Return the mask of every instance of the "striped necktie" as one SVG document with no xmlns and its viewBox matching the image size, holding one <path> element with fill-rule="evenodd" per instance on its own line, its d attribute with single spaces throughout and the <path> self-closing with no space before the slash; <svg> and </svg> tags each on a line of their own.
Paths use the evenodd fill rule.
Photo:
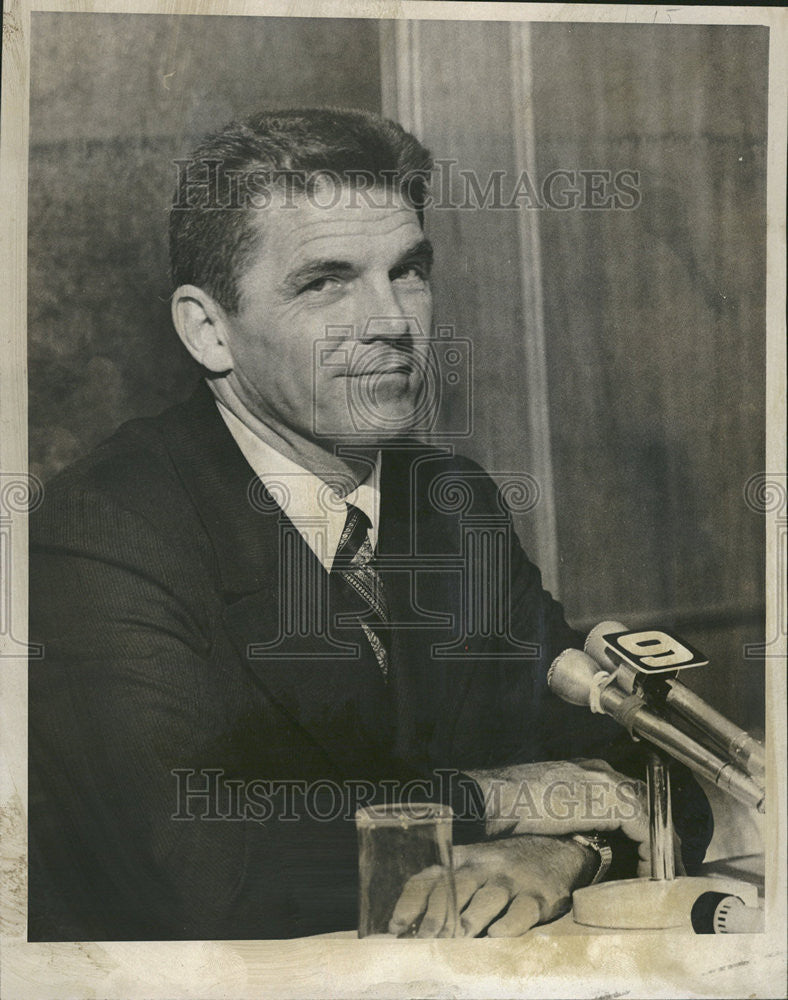
<svg viewBox="0 0 788 1000">
<path fill-rule="evenodd" d="M 389 626 L 390 615 L 381 577 L 373 565 L 374 553 L 368 534 L 370 522 L 366 514 L 352 504 L 347 504 L 347 518 L 337 549 L 332 568 L 359 596 L 370 612 L 359 624 L 370 644 L 384 678 L 388 677 L 389 659 L 387 647 L 375 629 L 376 625 Z"/>
</svg>

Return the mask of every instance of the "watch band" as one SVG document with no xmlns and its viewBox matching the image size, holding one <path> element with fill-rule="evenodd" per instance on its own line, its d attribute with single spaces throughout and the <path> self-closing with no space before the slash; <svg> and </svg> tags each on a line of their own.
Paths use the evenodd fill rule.
<svg viewBox="0 0 788 1000">
<path fill-rule="evenodd" d="M 584 834 L 579 833 L 572 835 L 571 839 L 582 846 L 593 849 L 596 852 L 599 859 L 599 866 L 594 876 L 588 885 L 593 885 L 602 881 L 609 870 L 612 863 L 612 850 L 608 842 L 604 838 L 597 834 Z"/>
</svg>

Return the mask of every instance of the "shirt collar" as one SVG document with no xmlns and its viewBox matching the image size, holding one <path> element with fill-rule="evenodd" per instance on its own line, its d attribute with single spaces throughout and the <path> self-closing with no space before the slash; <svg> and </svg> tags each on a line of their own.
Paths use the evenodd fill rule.
<svg viewBox="0 0 788 1000">
<path fill-rule="evenodd" d="M 370 520 L 369 536 L 372 547 L 376 547 L 379 528 L 381 455 L 378 451 L 370 476 L 342 500 L 327 485 L 323 479 L 289 459 L 259 437 L 227 407 L 217 400 L 218 410 L 235 441 L 254 472 L 306 541 L 326 570 L 330 571 L 346 518 L 348 503 L 358 507 Z"/>
</svg>

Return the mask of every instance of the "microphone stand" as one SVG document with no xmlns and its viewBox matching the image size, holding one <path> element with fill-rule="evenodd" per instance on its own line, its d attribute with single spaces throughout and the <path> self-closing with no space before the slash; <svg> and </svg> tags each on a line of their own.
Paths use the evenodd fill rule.
<svg viewBox="0 0 788 1000">
<path fill-rule="evenodd" d="M 739 897 L 747 907 L 758 907 L 758 895 L 756 886 L 739 880 L 715 876 L 676 876 L 670 789 L 670 762 L 667 756 L 654 749 L 649 755 L 647 766 L 647 781 L 651 877 L 605 882 L 577 890 L 573 894 L 573 918 L 576 923 L 605 929 L 646 929 L 691 928 L 691 907 L 702 893 L 711 891 Z"/>
<path fill-rule="evenodd" d="M 672 882 L 675 878 L 675 866 L 673 832 L 670 790 L 670 763 L 657 752 L 650 752 L 647 765 L 647 788 L 651 865 L 651 880 Z"/>
</svg>

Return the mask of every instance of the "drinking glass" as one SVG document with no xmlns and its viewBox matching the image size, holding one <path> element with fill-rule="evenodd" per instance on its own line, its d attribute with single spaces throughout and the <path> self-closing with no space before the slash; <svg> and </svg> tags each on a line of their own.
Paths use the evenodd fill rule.
<svg viewBox="0 0 788 1000">
<path fill-rule="evenodd" d="M 435 893 L 432 904 L 439 921 L 445 912 L 444 926 L 438 937 L 455 937 L 458 933 L 457 907 L 452 864 L 452 811 L 449 806 L 433 803 L 395 803 L 364 807 L 356 812 L 359 849 L 360 900 L 359 938 L 389 934 L 389 924 L 396 905 L 408 880 L 420 872 L 431 869 L 427 879 L 431 892 Z M 412 923 L 399 933 L 399 937 L 417 937 L 424 912 L 414 915 Z"/>
</svg>

